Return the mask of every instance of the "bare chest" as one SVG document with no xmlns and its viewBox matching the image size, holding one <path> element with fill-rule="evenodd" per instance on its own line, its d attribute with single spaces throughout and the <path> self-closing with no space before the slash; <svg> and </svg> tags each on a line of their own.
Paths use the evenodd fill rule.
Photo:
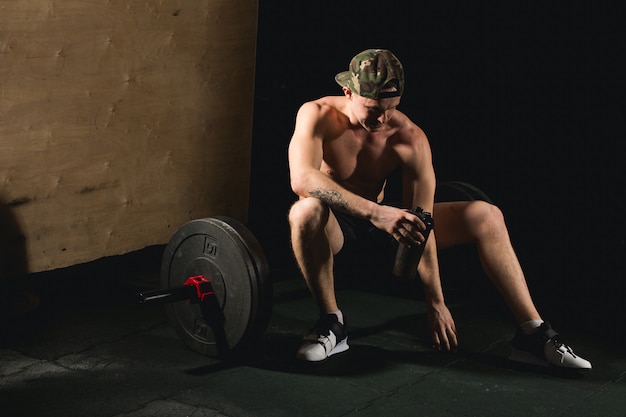
<svg viewBox="0 0 626 417">
<path fill-rule="evenodd" d="M 324 150 L 323 163 L 321 169 L 336 180 L 349 188 L 366 189 L 370 192 L 374 192 L 381 187 L 387 177 L 398 164 L 398 157 L 389 142 L 388 138 L 383 135 L 358 135 L 348 132 L 324 143 Z"/>
</svg>

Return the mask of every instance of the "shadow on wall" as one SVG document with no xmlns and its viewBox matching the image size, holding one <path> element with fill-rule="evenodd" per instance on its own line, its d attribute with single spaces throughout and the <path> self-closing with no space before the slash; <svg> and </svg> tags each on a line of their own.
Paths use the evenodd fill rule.
<svg viewBox="0 0 626 417">
<path fill-rule="evenodd" d="M 18 279 L 28 273 L 28 261 L 26 247 L 26 240 L 23 232 L 13 212 L 11 205 L 6 203 L 6 201 L 0 194 L 0 311 L 1 319 L 11 316 L 20 314 L 27 311 L 36 306 L 37 302 L 34 297 L 29 294 L 22 293 L 18 290 L 19 284 Z"/>
</svg>

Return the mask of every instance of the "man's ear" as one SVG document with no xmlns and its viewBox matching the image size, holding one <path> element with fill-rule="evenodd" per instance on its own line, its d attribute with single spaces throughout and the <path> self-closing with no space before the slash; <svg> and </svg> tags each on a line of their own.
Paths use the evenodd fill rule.
<svg viewBox="0 0 626 417">
<path fill-rule="evenodd" d="M 350 98 L 352 94 L 352 92 L 349 87 L 345 86 L 343 86 L 342 89 L 343 92 L 346 97 Z"/>
</svg>

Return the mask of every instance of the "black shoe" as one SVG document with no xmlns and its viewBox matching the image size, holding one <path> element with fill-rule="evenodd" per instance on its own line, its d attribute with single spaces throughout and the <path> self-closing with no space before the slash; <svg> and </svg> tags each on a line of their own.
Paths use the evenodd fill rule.
<svg viewBox="0 0 626 417">
<path fill-rule="evenodd" d="M 347 342 L 347 333 L 345 324 L 339 323 L 338 318 L 335 314 L 327 314 L 319 319 L 315 325 L 303 339 L 305 343 L 300 347 L 296 355 L 298 359 L 314 362 L 322 361 L 335 354 L 345 351 L 349 349 Z"/>
<path fill-rule="evenodd" d="M 538 331 L 530 335 L 525 335 L 519 327 L 512 341 L 512 352 L 509 359 L 518 362 L 535 365 L 546 366 L 554 366 L 573 369 L 589 370 L 593 367 L 590 362 L 574 354 L 573 349 L 567 345 L 560 339 L 559 334 L 552 329 L 549 323 L 545 322 L 539 327 Z"/>
</svg>

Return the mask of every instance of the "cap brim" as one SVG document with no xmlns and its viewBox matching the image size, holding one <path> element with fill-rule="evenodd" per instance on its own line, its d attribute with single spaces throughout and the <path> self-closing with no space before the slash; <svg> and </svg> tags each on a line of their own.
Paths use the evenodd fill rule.
<svg viewBox="0 0 626 417">
<path fill-rule="evenodd" d="M 344 87 L 348 87 L 348 85 L 350 77 L 350 72 L 348 71 L 344 71 L 339 73 L 335 76 L 335 80 L 340 86 Z"/>
</svg>

